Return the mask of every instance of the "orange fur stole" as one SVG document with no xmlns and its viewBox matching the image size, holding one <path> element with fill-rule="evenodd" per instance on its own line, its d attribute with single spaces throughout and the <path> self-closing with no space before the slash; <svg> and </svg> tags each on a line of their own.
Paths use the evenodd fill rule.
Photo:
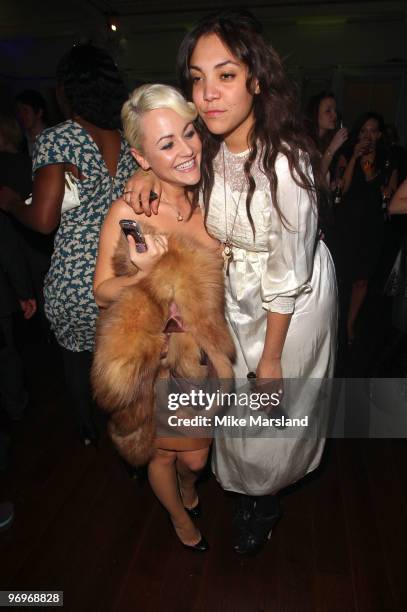
<svg viewBox="0 0 407 612">
<path fill-rule="evenodd" d="M 232 363 L 235 353 L 234 345 L 224 316 L 224 295 L 223 274 L 219 255 L 204 248 L 192 240 L 172 234 L 169 237 L 168 252 L 164 254 L 148 276 L 135 285 L 122 290 L 118 299 L 108 308 L 101 311 L 97 322 L 95 355 L 92 370 L 92 380 L 94 395 L 98 403 L 110 416 L 108 429 L 114 443 L 122 456 L 133 465 L 144 465 L 151 456 L 155 434 L 155 399 L 154 386 L 158 377 L 167 377 L 170 370 L 180 377 L 204 381 L 208 375 L 208 366 L 201 364 L 202 351 L 206 353 L 220 379 L 233 379 Z M 125 238 L 121 236 L 114 258 L 114 268 L 117 275 L 129 275 L 137 272 L 137 268 L 131 263 Z M 171 307 L 175 302 L 186 332 L 170 334 L 169 341 L 164 331 Z M 145 224 L 143 229 L 146 234 L 155 232 Z M 162 358 L 163 349 L 168 341 L 168 350 L 166 356 Z"/>
</svg>

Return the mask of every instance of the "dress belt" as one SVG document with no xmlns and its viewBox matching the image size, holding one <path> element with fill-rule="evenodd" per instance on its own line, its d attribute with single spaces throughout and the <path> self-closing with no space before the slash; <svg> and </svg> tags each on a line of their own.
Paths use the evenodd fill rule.
<svg viewBox="0 0 407 612">
<path fill-rule="evenodd" d="M 259 254 L 264 252 L 262 251 L 251 251 L 238 247 L 232 247 L 233 258 L 230 265 L 235 268 L 235 286 L 234 288 L 237 301 L 243 299 L 247 283 L 247 264 L 259 265 Z"/>
</svg>

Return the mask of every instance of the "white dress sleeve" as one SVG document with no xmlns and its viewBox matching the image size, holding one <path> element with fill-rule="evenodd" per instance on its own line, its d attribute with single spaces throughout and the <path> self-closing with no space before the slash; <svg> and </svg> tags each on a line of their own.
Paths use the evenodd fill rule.
<svg viewBox="0 0 407 612">
<path fill-rule="evenodd" d="M 279 206 L 286 221 L 280 219 L 274 206 L 271 211 L 268 241 L 268 256 L 264 261 L 261 273 L 261 290 L 263 309 L 284 314 L 294 313 L 296 297 L 302 293 L 312 291 L 309 283 L 312 275 L 318 220 L 316 206 L 307 191 L 296 184 L 291 175 L 286 156 L 279 156 L 276 163 L 276 171 L 278 179 L 278 185 L 277 194 Z M 303 167 L 310 176 L 311 170 L 304 162 Z"/>
</svg>

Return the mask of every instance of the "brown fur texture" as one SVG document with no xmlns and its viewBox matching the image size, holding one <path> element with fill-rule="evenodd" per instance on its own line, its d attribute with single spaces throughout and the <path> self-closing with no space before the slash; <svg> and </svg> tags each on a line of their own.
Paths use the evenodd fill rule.
<svg viewBox="0 0 407 612">
<path fill-rule="evenodd" d="M 170 370 L 178 376 L 203 381 L 208 377 L 208 367 L 201 364 L 202 351 L 207 354 L 219 379 L 233 379 L 232 363 L 235 353 L 234 345 L 224 316 L 224 295 L 223 274 L 219 255 L 200 246 L 194 241 L 171 233 L 168 244 L 168 252 L 164 254 L 148 276 L 135 285 L 122 290 L 118 299 L 108 308 L 100 312 L 97 325 L 95 354 L 92 371 L 92 381 L 95 397 L 99 405 L 110 414 L 109 433 L 120 454 L 132 465 L 144 465 L 151 456 L 155 435 L 155 399 L 154 386 L 158 377 L 167 377 Z M 121 237 L 113 261 L 116 275 L 134 274 L 138 269 L 130 262 L 126 240 Z M 186 332 L 170 334 L 166 358 L 161 358 L 167 337 L 164 331 L 171 303 L 176 304 Z M 146 224 L 143 228 L 145 233 L 155 233 Z"/>
</svg>

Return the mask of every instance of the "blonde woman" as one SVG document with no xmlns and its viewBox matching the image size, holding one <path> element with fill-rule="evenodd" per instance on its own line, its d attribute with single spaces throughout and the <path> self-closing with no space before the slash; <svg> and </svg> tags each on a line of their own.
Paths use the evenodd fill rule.
<svg viewBox="0 0 407 612">
<path fill-rule="evenodd" d="M 192 239 L 199 245 L 215 252 L 217 257 L 219 243 L 206 233 L 200 208 L 195 205 L 194 189 L 200 178 L 201 143 L 193 123 L 197 115 L 194 104 L 186 101 L 180 93 L 172 87 L 157 84 L 142 86 L 134 91 L 121 111 L 125 133 L 131 147 L 131 153 L 144 170 L 151 168 L 160 179 L 162 186 L 160 213 L 148 219 L 149 227 L 156 231 L 154 235 L 146 233 L 147 252 L 138 253 L 132 236 L 127 237 L 130 260 L 138 270 L 136 274 L 116 277 L 113 261 L 121 231 L 119 222 L 124 219 L 137 219 L 136 215 L 123 200 L 116 201 L 109 211 L 102 228 L 94 282 L 94 293 L 98 306 L 107 308 L 118 299 L 125 288 L 138 283 L 149 276 L 168 248 L 167 235 L 175 232 L 177 236 Z M 197 476 L 206 464 L 210 439 L 184 439 L 156 438 L 155 449 L 148 465 L 149 481 L 156 495 L 167 510 L 179 539 L 185 546 L 204 552 L 209 547 L 192 520 L 199 515 L 199 502 L 195 486 Z M 219 273 L 223 299 L 223 290 L 221 268 L 219 264 Z"/>
</svg>

